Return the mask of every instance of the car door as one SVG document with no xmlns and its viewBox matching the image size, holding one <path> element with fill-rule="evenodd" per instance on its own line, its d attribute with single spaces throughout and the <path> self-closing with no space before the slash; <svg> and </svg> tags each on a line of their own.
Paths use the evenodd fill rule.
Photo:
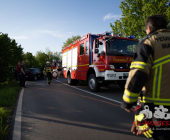
<svg viewBox="0 0 170 140">
<path fill-rule="evenodd" d="M 41 78 L 40 71 L 37 67 L 37 73 L 39 80 Z"/>
</svg>

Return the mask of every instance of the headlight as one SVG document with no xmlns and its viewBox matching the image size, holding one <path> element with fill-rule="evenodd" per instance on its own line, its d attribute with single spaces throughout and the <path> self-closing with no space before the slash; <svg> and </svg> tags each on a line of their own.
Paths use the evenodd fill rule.
<svg viewBox="0 0 170 140">
<path fill-rule="evenodd" d="M 109 65 L 111 69 L 115 69 L 114 65 Z"/>
</svg>

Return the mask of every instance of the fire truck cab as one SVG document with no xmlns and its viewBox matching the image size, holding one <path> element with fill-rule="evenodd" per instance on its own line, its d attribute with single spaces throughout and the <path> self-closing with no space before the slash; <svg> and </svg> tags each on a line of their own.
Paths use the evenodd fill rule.
<svg viewBox="0 0 170 140">
<path fill-rule="evenodd" d="M 64 78 L 68 78 L 67 79 L 68 84 L 72 85 L 76 85 L 79 79 L 87 82 L 89 87 L 92 91 L 98 91 L 102 85 L 108 85 L 112 83 L 117 84 L 123 89 L 130 69 L 130 65 L 132 61 L 133 55 L 138 41 L 131 38 L 126 38 L 108 35 L 106 33 L 105 35 L 101 34 L 96 35 L 92 34 L 87 34 L 85 35 L 79 39 L 73 42 L 69 45 L 62 49 L 62 58 L 63 74 Z"/>
</svg>

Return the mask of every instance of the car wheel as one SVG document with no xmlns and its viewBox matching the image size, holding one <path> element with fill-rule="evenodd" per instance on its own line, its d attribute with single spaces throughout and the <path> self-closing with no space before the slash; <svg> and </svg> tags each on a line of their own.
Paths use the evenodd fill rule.
<svg viewBox="0 0 170 140">
<path fill-rule="evenodd" d="M 88 85 L 91 91 L 95 91 L 93 92 L 99 91 L 100 87 L 100 84 L 96 76 L 94 75 L 96 74 L 91 74 L 88 79 Z"/>
<path fill-rule="evenodd" d="M 43 77 L 44 81 L 46 78 L 45 74 Z"/>
<path fill-rule="evenodd" d="M 34 79 L 35 82 L 37 80 L 37 76 L 35 74 Z"/>
</svg>

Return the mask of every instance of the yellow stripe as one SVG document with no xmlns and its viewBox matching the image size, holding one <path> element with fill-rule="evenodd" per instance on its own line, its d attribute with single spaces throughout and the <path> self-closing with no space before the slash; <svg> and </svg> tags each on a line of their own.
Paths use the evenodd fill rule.
<svg viewBox="0 0 170 140">
<path fill-rule="evenodd" d="M 167 58 L 170 57 L 170 55 L 166 55 L 168 56 L 165 56 L 154 61 L 153 64 L 157 62 Z"/>
<path fill-rule="evenodd" d="M 167 60 L 161 63 L 159 63 L 151 68 L 154 69 L 154 68 L 164 64 L 170 62 L 170 60 Z"/>
<path fill-rule="evenodd" d="M 168 55 L 161 58 L 160 58 L 154 61 L 153 63 L 153 66 L 152 69 L 154 69 L 156 67 L 160 66 L 160 65 L 162 65 L 166 63 L 170 62 L 170 59 L 167 60 L 164 60 L 164 59 L 170 58 L 170 55 Z M 158 63 L 158 64 L 154 65 L 155 63 Z M 159 61 L 163 61 L 163 62 L 159 62 Z M 163 60 L 164 60 L 164 61 Z"/>
<path fill-rule="evenodd" d="M 160 98 L 160 92 L 161 82 L 162 70 L 162 66 L 161 64 L 159 73 L 158 86 L 158 92 L 157 97 Z"/>
<path fill-rule="evenodd" d="M 136 99 L 130 99 L 125 96 L 123 96 L 123 100 L 126 102 L 131 103 L 132 102 L 136 102 L 138 100 Z"/>
<path fill-rule="evenodd" d="M 155 72 L 153 83 L 153 88 L 152 97 L 154 98 L 155 97 L 155 93 L 156 83 L 157 69 L 156 67 Z"/>
<path fill-rule="evenodd" d="M 144 69 L 146 65 L 146 63 L 138 61 L 134 61 L 136 62 L 132 62 L 130 68 L 135 68 Z M 142 65 L 143 65 L 143 66 L 142 67 Z"/>
<path fill-rule="evenodd" d="M 157 105 L 161 105 L 170 106 L 170 103 L 163 103 L 159 102 L 161 103 L 157 102 L 153 104 Z"/>
<path fill-rule="evenodd" d="M 80 66 L 88 66 L 90 64 L 85 64 L 83 65 L 77 65 Z"/>
<path fill-rule="evenodd" d="M 152 98 L 146 97 L 144 95 L 143 99 L 145 100 L 146 99 L 158 101 L 170 101 L 170 97 L 169 99 L 163 99 L 159 98 L 161 99 L 156 98 Z"/>
<path fill-rule="evenodd" d="M 170 106 L 170 99 L 162 99 L 158 98 L 160 99 L 156 98 L 153 98 L 143 97 L 143 101 L 141 102 L 146 103 L 151 103 L 151 102 L 155 104 L 156 105 L 165 105 Z M 149 100 L 149 101 L 148 102 L 148 100 Z M 162 101 L 162 102 L 161 103 L 161 101 Z M 168 102 L 168 103 L 167 104 L 167 102 Z"/>
<path fill-rule="evenodd" d="M 130 69 L 133 68 L 145 69 L 144 68 L 144 67 L 136 65 L 132 65 L 131 64 Z"/>
<path fill-rule="evenodd" d="M 127 103 L 136 102 L 137 101 L 139 94 L 140 93 L 134 93 L 130 92 L 126 89 L 125 89 L 123 97 L 124 101 L 129 102 Z M 134 98 L 135 98 L 135 99 L 134 100 Z"/>
<path fill-rule="evenodd" d="M 144 100 L 140 102 L 145 103 L 154 103 L 156 105 L 161 105 L 170 106 L 170 103 L 166 103 L 158 102 L 152 102 L 144 101 Z"/>
<path fill-rule="evenodd" d="M 139 95 L 139 93 L 134 93 L 130 92 L 126 89 L 125 88 L 124 94 L 129 95 L 127 96 L 138 97 Z"/>
<path fill-rule="evenodd" d="M 139 61 L 135 61 L 130 64 L 139 64 L 146 65 L 146 63 Z"/>
</svg>

